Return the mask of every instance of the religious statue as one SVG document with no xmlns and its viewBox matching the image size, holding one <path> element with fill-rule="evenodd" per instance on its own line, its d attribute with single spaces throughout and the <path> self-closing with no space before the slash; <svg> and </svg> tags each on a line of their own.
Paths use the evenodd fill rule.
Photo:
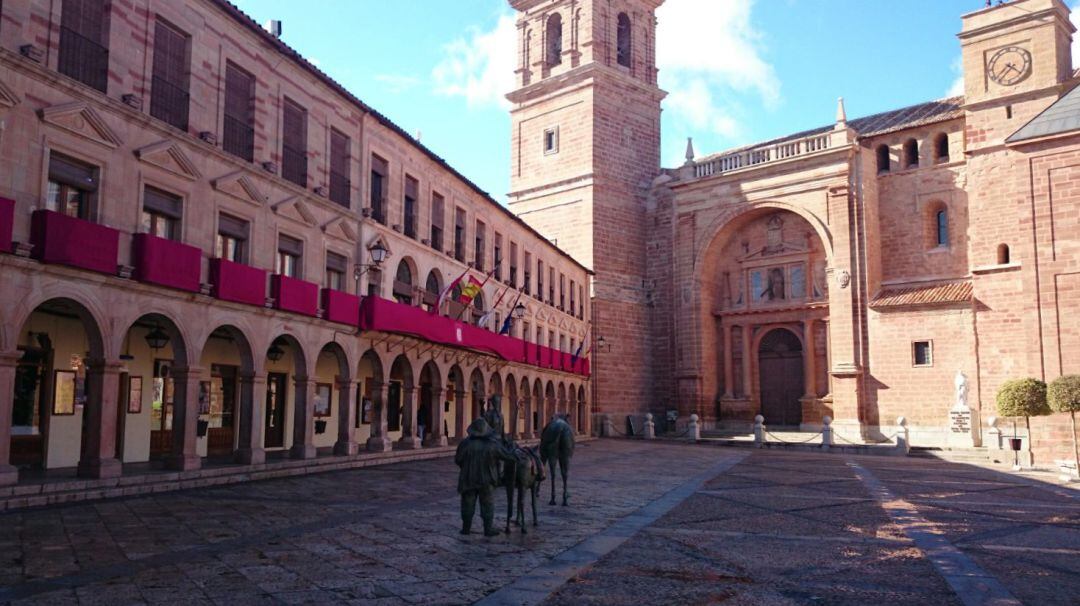
<svg viewBox="0 0 1080 606">
<path fill-rule="evenodd" d="M 964 408 L 968 406 L 967 401 L 968 387 L 966 375 L 959 369 L 954 380 L 956 396 L 956 408 Z"/>
<path fill-rule="evenodd" d="M 455 462 L 460 469 L 459 474 L 458 491 L 461 497 L 462 534 L 469 534 L 475 512 L 476 500 L 480 501 L 481 515 L 485 536 L 494 536 L 500 533 L 493 527 L 494 509 L 494 488 L 500 483 L 499 460 L 516 463 L 516 459 L 504 449 L 497 439 L 494 431 L 483 418 L 476 418 L 468 429 L 468 436 L 458 445 L 455 456 Z"/>
</svg>

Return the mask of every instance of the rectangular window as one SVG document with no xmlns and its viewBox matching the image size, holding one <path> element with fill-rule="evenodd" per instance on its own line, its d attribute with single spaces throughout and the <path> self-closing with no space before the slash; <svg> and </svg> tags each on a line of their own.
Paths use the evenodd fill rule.
<svg viewBox="0 0 1080 606">
<path fill-rule="evenodd" d="M 375 270 L 369 270 L 367 274 L 368 285 L 367 286 L 367 295 L 377 297 L 381 295 L 381 289 L 382 275 L 381 271 Z"/>
<path fill-rule="evenodd" d="M 913 365 L 917 367 L 924 366 L 932 366 L 933 362 L 932 349 L 932 341 L 916 341 L 912 343 L 913 359 Z"/>
<path fill-rule="evenodd" d="M 544 284 L 544 266 L 543 261 L 537 260 L 537 284 L 535 298 L 541 301 L 543 300 Z"/>
<path fill-rule="evenodd" d="M 572 316 L 576 315 L 576 285 L 574 280 L 570 280 L 570 287 L 569 291 L 570 295 L 570 303 L 569 314 Z"/>
<path fill-rule="evenodd" d="M 389 171 L 388 162 L 377 156 L 373 155 L 372 160 L 370 191 L 370 199 L 372 218 L 379 223 L 385 225 L 386 223 L 386 182 Z"/>
<path fill-rule="evenodd" d="M 444 198 L 439 194 L 433 192 L 431 206 L 431 219 L 430 246 L 437 251 L 443 251 L 443 243 L 445 204 Z"/>
<path fill-rule="evenodd" d="M 345 256 L 332 252 L 327 251 L 326 261 L 325 287 L 332 290 L 341 291 L 345 291 L 345 277 L 347 270 L 348 262 Z"/>
<path fill-rule="evenodd" d="M 579 297 L 580 305 L 577 316 L 579 319 L 583 319 L 585 311 L 585 301 L 584 289 L 583 285 L 579 285 Z"/>
<path fill-rule="evenodd" d="M 406 236 L 415 239 L 417 238 L 417 202 L 419 195 L 419 182 L 414 178 L 407 175 L 405 183 L 404 214 L 404 223 L 403 228 Z"/>
<path fill-rule="evenodd" d="M 224 151 L 250 162 L 254 160 L 254 104 L 255 80 L 253 76 L 230 62 L 226 66 L 225 98 L 222 145 Z"/>
<path fill-rule="evenodd" d="M 502 280 L 503 273 L 502 266 L 503 259 L 502 256 L 502 235 L 496 232 L 494 237 L 493 260 L 494 278 L 497 280 Z"/>
<path fill-rule="evenodd" d="M 455 208 L 455 215 L 454 250 L 454 255 L 457 260 L 461 262 L 465 262 L 466 256 L 465 246 L 466 230 L 465 224 L 466 218 L 466 214 L 464 210 L 460 208 Z"/>
<path fill-rule="evenodd" d="M 523 292 L 527 295 L 531 294 L 532 290 L 531 280 L 532 281 L 531 271 L 532 261 L 531 254 L 524 250 L 524 261 L 523 284 Z"/>
<path fill-rule="evenodd" d="M 90 220 L 98 186 L 98 168 L 56 153 L 50 153 L 48 189 L 46 197 L 46 209 L 80 219 Z"/>
<path fill-rule="evenodd" d="M 283 116 L 282 161 L 281 174 L 283 178 L 302 187 L 307 188 L 307 113 L 305 109 L 294 102 L 286 98 L 283 107 Z"/>
<path fill-rule="evenodd" d="M 554 330 L 549 330 L 548 337 L 548 346 L 551 350 L 556 348 L 556 338 Z"/>
<path fill-rule="evenodd" d="M 219 214 L 218 232 L 215 250 L 215 257 L 238 263 L 246 263 L 247 242 L 249 231 L 249 225 L 248 221 L 224 214 Z"/>
<path fill-rule="evenodd" d="M 486 228 L 483 222 L 477 220 L 476 225 L 474 257 L 474 265 L 477 270 L 484 271 L 486 258 L 485 254 L 486 242 Z"/>
<path fill-rule="evenodd" d="M 540 326 L 536 326 L 536 336 L 535 343 L 538 345 L 544 345 L 543 332 L 543 328 Z"/>
<path fill-rule="evenodd" d="M 558 152 L 559 146 L 559 141 L 558 128 L 545 129 L 543 136 L 543 149 L 545 155 L 554 154 Z"/>
<path fill-rule="evenodd" d="M 523 321 L 522 326 L 522 339 L 527 342 L 531 342 L 532 335 L 530 323 L 527 321 Z"/>
<path fill-rule="evenodd" d="M 332 128 L 330 142 L 330 163 L 329 196 L 330 200 L 337 203 L 346 208 L 350 207 L 351 192 L 350 165 L 350 154 L 351 142 L 349 137 Z"/>
<path fill-rule="evenodd" d="M 559 276 L 559 310 L 566 310 L 565 303 L 565 276 L 560 273 Z"/>
<path fill-rule="evenodd" d="M 507 282 L 511 287 L 516 288 L 518 287 L 517 280 L 518 251 L 517 247 L 517 243 L 511 241 L 510 246 L 510 262 L 508 278 Z"/>
<path fill-rule="evenodd" d="M 61 9 L 60 44 L 58 60 L 58 71 L 103 93 L 107 91 L 109 54 L 107 46 L 108 32 L 108 21 L 107 0 L 63 0 Z"/>
<path fill-rule="evenodd" d="M 549 270 L 548 293 L 547 304 L 554 306 L 555 304 L 555 271 L 554 267 L 550 267 Z"/>
<path fill-rule="evenodd" d="M 151 115 L 175 127 L 186 131 L 188 127 L 189 99 L 189 45 L 190 37 L 158 19 L 155 24 L 153 63 L 153 69 L 150 110 Z"/>
<path fill-rule="evenodd" d="M 147 186 L 144 192 L 143 210 L 141 220 L 142 232 L 162 238 L 173 240 L 178 240 L 180 235 L 179 227 L 182 216 L 182 198 L 161 190 Z"/>
<path fill-rule="evenodd" d="M 278 248 L 278 253 L 275 265 L 275 273 L 294 278 L 301 278 L 303 247 L 302 241 L 285 235 L 279 235 Z"/>
</svg>

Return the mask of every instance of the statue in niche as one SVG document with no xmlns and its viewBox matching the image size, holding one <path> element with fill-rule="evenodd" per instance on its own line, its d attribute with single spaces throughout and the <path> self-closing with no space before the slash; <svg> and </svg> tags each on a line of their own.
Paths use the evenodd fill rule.
<svg viewBox="0 0 1080 606">
<path fill-rule="evenodd" d="M 761 293 L 760 298 L 771 301 L 778 300 L 782 300 L 786 299 L 784 268 L 775 267 L 768 270 L 767 277 L 767 282 L 765 290 Z"/>
<path fill-rule="evenodd" d="M 958 370 L 954 380 L 956 395 L 956 408 L 963 408 L 967 407 L 968 384 L 966 376 L 962 371 Z"/>
<path fill-rule="evenodd" d="M 824 260 L 815 262 L 813 272 L 813 295 L 815 299 L 822 299 L 827 297 L 828 293 L 828 283 L 826 269 L 826 265 Z"/>
<path fill-rule="evenodd" d="M 767 228 L 765 254 L 775 254 L 783 251 L 783 226 L 784 222 L 780 215 L 776 214 L 770 217 L 767 224 Z"/>
</svg>

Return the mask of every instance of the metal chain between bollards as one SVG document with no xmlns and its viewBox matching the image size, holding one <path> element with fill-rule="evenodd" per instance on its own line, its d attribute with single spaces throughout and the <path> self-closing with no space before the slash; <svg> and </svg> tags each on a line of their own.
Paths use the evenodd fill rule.
<svg viewBox="0 0 1080 606">
<path fill-rule="evenodd" d="M 765 434 L 773 439 L 777 442 L 787 444 L 791 444 L 795 445 L 808 443 L 818 438 L 819 437 L 823 436 L 823 432 L 821 432 L 814 434 L 805 440 L 799 441 L 791 441 L 785 440 L 773 434 L 767 430 L 765 430 Z"/>
</svg>

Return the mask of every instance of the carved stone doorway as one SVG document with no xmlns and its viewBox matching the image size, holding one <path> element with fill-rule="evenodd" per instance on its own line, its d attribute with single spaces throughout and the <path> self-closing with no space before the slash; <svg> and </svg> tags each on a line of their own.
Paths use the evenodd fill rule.
<svg viewBox="0 0 1080 606">
<path fill-rule="evenodd" d="M 761 412 L 767 426 L 783 426 L 798 427 L 802 421 L 800 399 L 803 394 L 804 385 L 803 368 L 803 350 L 801 340 L 792 332 L 781 327 L 771 331 L 763 337 L 759 346 L 759 377 Z"/>
</svg>

